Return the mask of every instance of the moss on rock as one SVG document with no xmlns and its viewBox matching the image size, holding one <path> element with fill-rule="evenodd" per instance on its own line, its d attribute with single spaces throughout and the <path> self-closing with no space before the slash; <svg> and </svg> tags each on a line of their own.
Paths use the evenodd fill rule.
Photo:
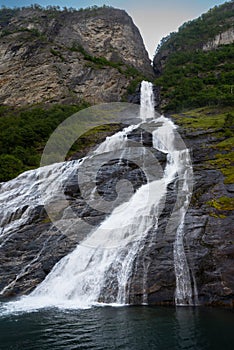
<svg viewBox="0 0 234 350">
<path fill-rule="evenodd" d="M 234 198 L 226 197 L 224 196 L 217 199 L 213 199 L 207 202 L 207 206 L 208 205 L 220 211 L 230 211 L 234 210 Z"/>
</svg>

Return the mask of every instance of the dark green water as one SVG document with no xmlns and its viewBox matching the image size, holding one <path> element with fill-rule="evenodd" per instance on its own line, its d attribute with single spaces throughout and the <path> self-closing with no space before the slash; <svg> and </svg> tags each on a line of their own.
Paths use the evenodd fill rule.
<svg viewBox="0 0 234 350">
<path fill-rule="evenodd" d="M 108 349 L 145 350 L 156 349 L 160 350 L 181 349 L 202 349 L 223 350 L 234 349 L 234 314 L 229 310 L 202 308 L 163 308 L 143 306 L 139 307 L 123 307 L 119 308 L 109 307 L 101 307 L 84 310 L 69 311 L 47 310 L 25 314 L 0 316 L 0 349 L 22 349 L 26 350 L 31 349 L 45 350 L 52 349 Z"/>
</svg>

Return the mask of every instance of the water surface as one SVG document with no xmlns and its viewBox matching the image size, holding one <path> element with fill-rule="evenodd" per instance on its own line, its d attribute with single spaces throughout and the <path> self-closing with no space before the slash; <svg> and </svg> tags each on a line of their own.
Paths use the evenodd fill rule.
<svg viewBox="0 0 234 350">
<path fill-rule="evenodd" d="M 234 318 L 233 311 L 208 308 L 189 308 L 185 307 L 173 308 L 166 308 L 142 306 L 138 307 L 95 307 L 85 310 L 70 310 L 64 311 L 56 309 L 41 310 L 37 312 L 0 316 L 0 350 L 17 349 L 27 350 L 32 349 L 44 350 L 53 349 L 97 349 L 101 350 L 106 349 L 146 350 L 151 349 L 163 350 L 176 349 L 195 349 L 230 350 L 234 348 L 234 336 L 233 325 Z"/>
</svg>

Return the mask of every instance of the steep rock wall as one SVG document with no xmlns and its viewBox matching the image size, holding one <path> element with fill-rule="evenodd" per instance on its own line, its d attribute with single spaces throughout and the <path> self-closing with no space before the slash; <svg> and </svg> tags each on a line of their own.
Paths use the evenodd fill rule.
<svg viewBox="0 0 234 350">
<path fill-rule="evenodd" d="M 75 103 L 83 99 L 93 104 L 95 103 L 120 101 L 132 80 L 141 75 L 149 78 L 153 76 L 152 68 L 139 31 L 125 11 L 109 8 L 71 12 L 63 11 L 50 12 L 42 10 L 28 8 L 16 11 L 8 21 L 1 19 L 0 46 L 0 103 L 15 106 L 39 103 L 58 102 Z"/>
</svg>

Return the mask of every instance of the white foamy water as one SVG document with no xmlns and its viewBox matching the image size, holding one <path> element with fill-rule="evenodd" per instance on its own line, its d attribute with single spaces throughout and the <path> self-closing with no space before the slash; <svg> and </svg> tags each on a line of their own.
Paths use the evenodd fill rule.
<svg viewBox="0 0 234 350">
<path fill-rule="evenodd" d="M 142 81 L 141 86 L 141 116 L 143 121 L 145 121 L 151 119 L 155 117 L 155 113 L 154 108 L 155 105 L 153 89 L 153 84 L 149 82 L 145 81 Z"/>
<path fill-rule="evenodd" d="M 177 304 L 192 304 L 192 291 L 189 270 L 183 244 L 183 231 L 184 219 L 191 193 L 189 182 L 192 173 L 188 149 L 175 146 L 175 125 L 165 117 L 155 118 L 153 92 L 151 83 L 143 82 L 141 92 L 141 117 L 143 123 L 156 122 L 158 126 L 153 132 L 153 147 L 167 155 L 167 163 L 162 178 L 149 182 L 138 189 L 127 202 L 122 204 L 113 210 L 111 214 L 78 245 L 75 250 L 59 261 L 45 279 L 29 296 L 20 298 L 17 302 L 11 302 L 6 305 L 8 312 L 31 310 L 46 307 L 79 308 L 86 308 L 98 303 L 107 284 L 115 286 L 115 292 L 111 299 L 113 305 L 123 305 L 129 302 L 128 288 L 130 283 L 133 264 L 142 247 L 146 244 L 149 231 L 153 229 L 157 235 L 157 222 L 164 205 L 168 184 L 179 178 L 181 183 L 181 196 L 177 211 L 177 224 L 175 236 L 174 252 L 176 283 L 175 300 Z M 13 204 L 15 211 L 19 206 L 17 195 L 23 203 L 28 202 L 30 208 L 40 203 L 40 195 L 37 191 L 39 181 L 44 181 L 42 176 L 38 181 L 38 172 L 42 171 L 50 181 L 45 183 L 46 198 L 49 203 L 50 197 L 61 190 L 54 180 L 60 176 L 64 179 L 69 177 L 72 172 L 83 163 L 75 161 L 59 164 L 23 174 L 17 178 L 3 185 L 1 189 L 3 195 L 0 200 L 10 197 L 7 213 Z M 127 135 L 140 125 L 132 125 L 108 138 L 98 147 L 93 155 L 113 151 L 122 147 L 127 141 Z M 5 214 L 2 220 L 9 220 L 1 234 L 6 234 L 11 225 L 23 225 L 27 217 L 27 208 L 24 215 L 26 216 L 12 222 L 7 218 L 12 214 Z M 144 294 L 143 303 L 147 302 L 147 296 Z M 112 293 L 111 289 L 108 293 Z"/>
</svg>

